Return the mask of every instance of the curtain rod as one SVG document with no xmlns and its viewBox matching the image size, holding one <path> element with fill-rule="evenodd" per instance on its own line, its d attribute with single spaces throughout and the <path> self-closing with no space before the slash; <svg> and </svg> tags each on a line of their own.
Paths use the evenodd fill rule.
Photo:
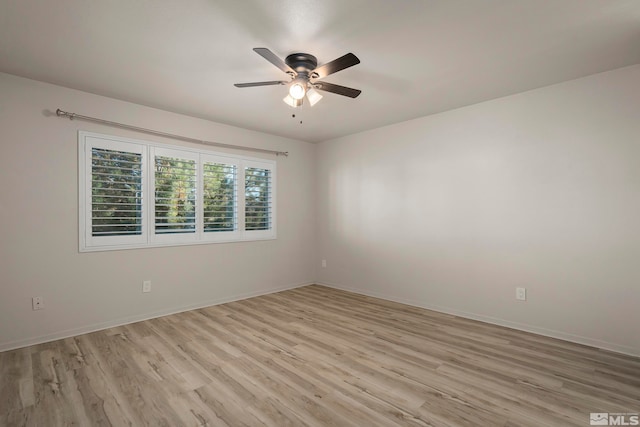
<svg viewBox="0 0 640 427">
<path fill-rule="evenodd" d="M 79 119 L 103 124 L 144 133 L 175 139 L 198 144 L 221 147 L 242 150 L 252 151 L 273 154 L 280 156 L 289 156 L 288 152 L 273 150 L 251 147 L 234 145 L 210 141 L 202 140 L 154 130 L 130 125 L 106 120 L 64 111 L 60 109 L 56 109 L 56 115 L 59 117 L 67 117 L 71 120 L 75 119 Z"/>
</svg>

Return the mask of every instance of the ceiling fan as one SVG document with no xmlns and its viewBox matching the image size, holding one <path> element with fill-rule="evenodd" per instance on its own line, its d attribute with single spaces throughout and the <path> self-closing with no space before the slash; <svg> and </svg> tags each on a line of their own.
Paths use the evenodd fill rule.
<svg viewBox="0 0 640 427">
<path fill-rule="evenodd" d="M 302 106 L 305 95 L 312 107 L 323 97 L 317 90 L 329 92 L 353 98 L 360 96 L 360 90 L 325 82 L 318 80 L 327 76 L 360 63 L 360 61 L 354 54 L 350 53 L 318 67 L 316 57 L 306 53 L 294 53 L 286 57 L 283 61 L 267 48 L 253 48 L 254 51 L 290 76 L 290 80 L 270 81 L 246 83 L 237 83 L 233 85 L 240 88 L 275 85 L 289 85 L 289 93 L 282 101 L 293 107 Z"/>
</svg>

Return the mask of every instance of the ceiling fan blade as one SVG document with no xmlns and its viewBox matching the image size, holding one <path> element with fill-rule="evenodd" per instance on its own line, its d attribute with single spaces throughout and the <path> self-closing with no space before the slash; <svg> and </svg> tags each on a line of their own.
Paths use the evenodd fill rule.
<svg viewBox="0 0 640 427">
<path fill-rule="evenodd" d="M 360 63 L 360 60 L 352 53 L 348 53 L 343 56 L 321 66 L 313 70 L 313 73 L 317 74 L 318 78 L 322 78 L 332 74 Z"/>
<path fill-rule="evenodd" d="M 293 73 L 293 75 L 298 74 L 281 59 L 271 51 L 266 48 L 254 48 L 253 50 L 264 58 L 271 63 L 286 73 Z"/>
<path fill-rule="evenodd" d="M 359 96 L 362 91 L 360 90 L 347 87 L 325 82 L 316 82 L 312 84 L 316 89 L 333 93 L 345 96 L 352 98 Z"/>
<path fill-rule="evenodd" d="M 260 86 L 279 85 L 284 85 L 288 83 L 290 83 L 286 81 L 265 81 L 267 82 L 262 82 L 242 83 L 238 83 L 234 84 L 234 86 L 239 88 L 252 87 Z"/>
</svg>

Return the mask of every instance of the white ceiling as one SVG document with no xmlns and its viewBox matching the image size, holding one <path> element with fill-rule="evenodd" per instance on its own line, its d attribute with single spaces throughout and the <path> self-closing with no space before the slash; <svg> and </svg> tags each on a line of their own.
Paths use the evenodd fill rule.
<svg viewBox="0 0 640 427">
<path fill-rule="evenodd" d="M 640 62 L 640 0 L 153 0 L 0 0 L 0 71 L 167 110 L 306 141 L 316 142 L 463 106 Z M 307 105 L 295 110 L 281 102 L 288 88 L 281 86 L 236 89 L 233 83 L 287 79 L 284 73 L 251 50 L 255 47 L 267 47 L 282 58 L 297 51 L 314 54 L 321 65 L 351 51 L 360 58 L 361 64 L 324 78 L 329 82 L 363 90 L 356 100 L 329 93 L 313 109 Z M 65 107 L 63 98 L 59 104 L 48 108 Z"/>
</svg>

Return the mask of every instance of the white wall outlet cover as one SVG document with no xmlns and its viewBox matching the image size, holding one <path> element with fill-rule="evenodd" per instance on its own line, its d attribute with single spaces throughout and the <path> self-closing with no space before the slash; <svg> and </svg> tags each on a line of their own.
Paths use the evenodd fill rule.
<svg viewBox="0 0 640 427">
<path fill-rule="evenodd" d="M 151 281 L 143 281 L 143 283 L 142 292 L 145 293 L 151 292 Z"/>
<path fill-rule="evenodd" d="M 33 297 L 32 300 L 32 309 L 35 310 L 40 310 L 44 308 L 44 304 L 43 299 L 42 297 Z"/>
</svg>

